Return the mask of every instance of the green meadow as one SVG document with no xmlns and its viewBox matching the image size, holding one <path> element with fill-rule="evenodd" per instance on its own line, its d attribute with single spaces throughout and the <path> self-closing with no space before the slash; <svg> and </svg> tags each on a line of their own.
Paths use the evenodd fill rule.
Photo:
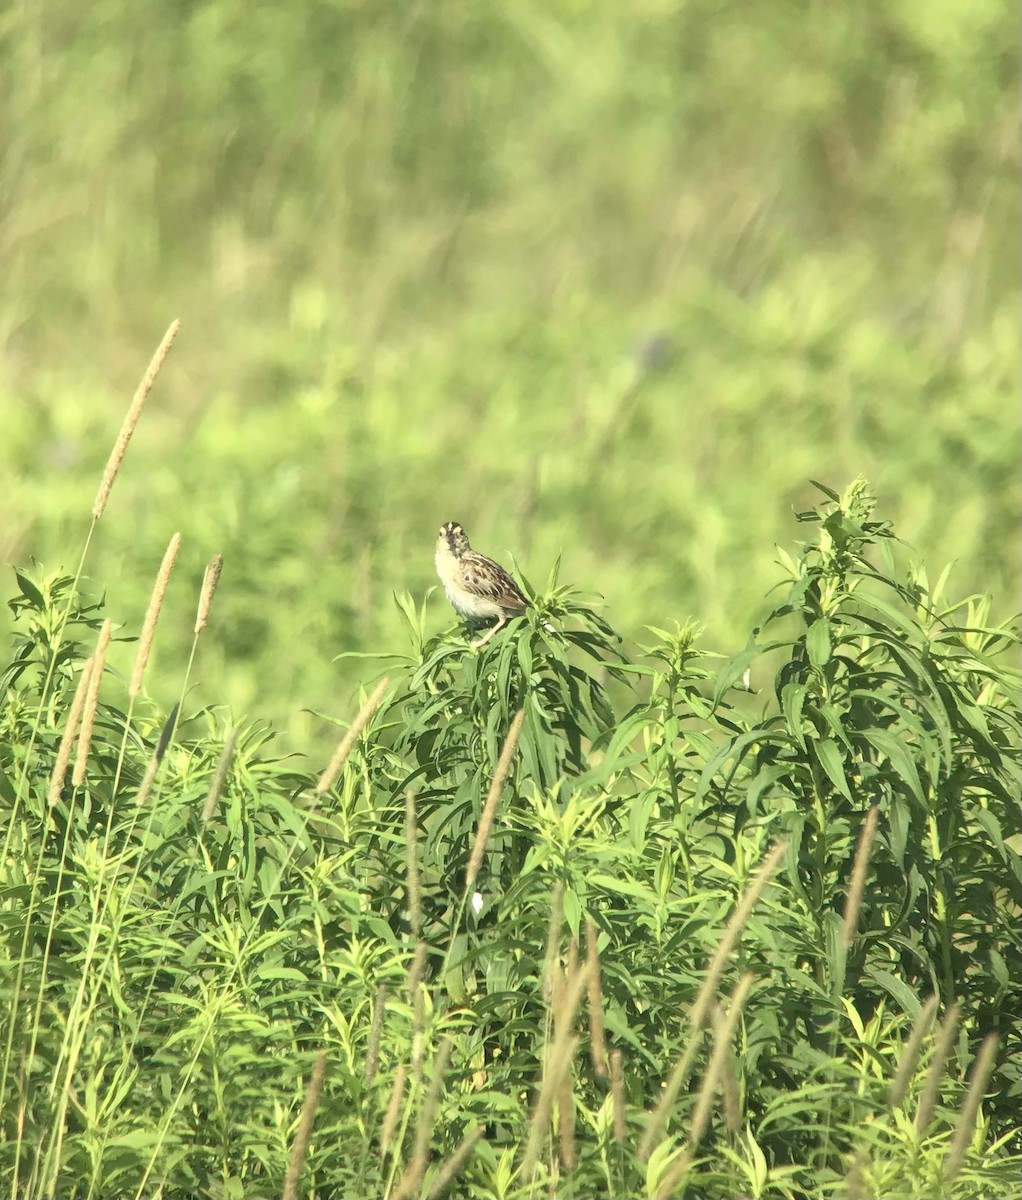
<svg viewBox="0 0 1022 1200">
<path fill-rule="evenodd" d="M 10 1197 L 945 1197 L 1014 1197 L 1020 1158 L 1019 508 L 1018 19 L 994 0 L 748 6 L 660 1 L 402 5 L 336 0 L 291 6 L 97 1 L 15 6 L 0 19 L 0 229 L 5 285 L 0 291 L 0 813 L 0 1176 Z M 431 557 L 440 523 L 453 519 L 517 577 L 534 608 L 475 652 L 438 587 Z M 174 342 L 140 388 L 150 357 L 175 320 Z"/>
</svg>

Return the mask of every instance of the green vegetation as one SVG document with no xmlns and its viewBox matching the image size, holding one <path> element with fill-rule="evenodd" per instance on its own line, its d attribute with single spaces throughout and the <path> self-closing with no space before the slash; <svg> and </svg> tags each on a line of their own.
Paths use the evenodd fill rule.
<svg viewBox="0 0 1022 1200">
<path fill-rule="evenodd" d="M 270 721 L 292 750 L 326 750 L 324 713 L 349 711 L 360 669 L 341 652 L 390 650 L 402 634 L 391 594 L 432 585 L 431 545 L 442 520 L 460 519 L 482 548 L 543 578 L 560 554 L 564 578 L 605 597 L 613 624 L 634 642 L 649 624 L 696 617 L 714 648 L 737 651 L 773 576 L 771 545 L 789 541 L 791 512 L 813 502 L 807 478 L 873 480 L 900 535 L 938 565 L 956 559 L 958 586 L 1007 596 L 1018 582 L 1018 15 L 998 0 L 877 0 L 839 7 L 827 0 L 778 0 L 763 6 L 692 2 L 377 5 L 338 0 L 250 8 L 223 0 L 176 0 L 157 6 L 95 1 L 11 6 L 0 27 L 0 106 L 7 116 L 6 152 L 0 159 L 5 285 L 0 302 L 0 559 L 74 573 L 67 555 L 140 364 L 174 316 L 184 322 L 172 364 L 154 394 L 90 567 L 91 591 L 118 595 L 120 620 L 141 619 L 150 576 L 175 528 L 184 536 L 176 586 L 180 603 L 213 553 L 224 553 L 226 586 L 196 682 L 203 698 Z M 188 623 L 164 628 L 155 661 L 180 662 L 191 636 Z M 157 670 L 152 685 L 164 706 L 174 702 L 173 671 Z M 439 601 L 429 611 L 433 632 L 450 619 Z"/>
<path fill-rule="evenodd" d="M 679 628 L 632 652 L 573 590 L 551 577 L 528 616 L 477 652 L 458 633 L 427 637 L 424 615 L 405 597 L 406 642 L 318 779 L 271 755 L 251 725 L 226 729 L 214 714 L 158 724 L 134 711 L 153 625 L 143 628 L 125 712 L 123 683 L 102 673 L 112 626 L 67 578 L 18 575 L 17 629 L 2 713 L 5 932 L 1 1171 L 12 1195 L 107 1196 L 728 1196 L 1013 1197 L 1019 1168 L 1019 925 L 1022 879 L 1017 633 L 989 624 L 985 598 L 950 605 L 920 574 L 898 572 L 889 524 L 872 520 L 874 500 L 861 480 L 803 516 L 819 534 L 783 562 L 789 580 L 738 657 L 714 662 Z M 771 691 L 750 701 L 742 682 L 763 655 L 775 664 Z M 214 594 L 212 571 L 196 623 L 198 645 Z M 606 688 L 613 679 L 633 700 L 616 709 Z"/>
<path fill-rule="evenodd" d="M 6 282 L 0 301 L 0 556 L 7 569 L 0 623 L 0 1174 L 10 1197 L 570 1196 L 1015 1199 L 1019 1166 L 1022 856 L 1018 632 L 1003 604 L 1019 579 L 1017 18 L 995 0 L 610 4 L 394 5 L 318 0 L 296 7 L 185 0 L 156 5 L 12 5 L 0 21 L 0 231 Z M 475 653 L 435 589 L 431 545 L 447 518 L 514 570 L 536 607 Z M 183 324 L 137 423 L 95 488 L 141 359 L 174 317 Z"/>
</svg>

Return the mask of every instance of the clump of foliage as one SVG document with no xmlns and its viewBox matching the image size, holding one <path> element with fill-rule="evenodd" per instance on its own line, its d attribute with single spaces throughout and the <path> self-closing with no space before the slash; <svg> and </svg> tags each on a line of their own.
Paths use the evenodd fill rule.
<svg viewBox="0 0 1022 1200">
<path fill-rule="evenodd" d="M 457 630 L 428 639 L 422 613 L 401 597 L 409 637 L 320 775 L 272 753 L 266 732 L 211 711 L 159 714 L 137 687 L 101 670 L 110 625 L 70 578 L 19 570 L 15 630 L 0 711 L 0 802 L 4 811 L 0 1174 L 12 1194 L 100 1197 L 109 1195 L 672 1196 L 1013 1196 L 1017 1184 L 1020 861 L 1017 632 L 990 621 L 987 598 L 945 601 L 946 581 L 899 569 L 893 533 L 860 480 L 803 515 L 817 535 L 780 561 L 787 578 L 741 655 L 723 660 L 700 649 L 692 629 L 654 630 L 648 647 L 626 647 L 586 599 L 551 577 L 527 616 L 476 653 Z"/>
<path fill-rule="evenodd" d="M 938 563 L 955 560 L 958 587 L 1010 595 L 1022 571 L 1018 324 L 1019 63 L 1015 9 L 999 0 L 962 2 L 783 0 L 722 11 L 719 0 L 418 6 L 311 0 L 300 16 L 279 4 L 241 21 L 236 0 L 141 6 L 124 0 L 5 4 L 0 40 L 0 111 L 8 117 L 0 167 L 5 285 L 0 302 L 0 561 L 65 563 L 70 530 L 93 483 L 137 348 L 172 311 L 186 314 L 191 331 L 133 449 L 133 467 L 89 557 L 89 574 L 116 597 L 119 620 L 141 613 L 172 511 L 183 543 L 171 597 L 219 550 L 232 573 L 201 663 L 211 699 L 271 723 L 292 749 L 329 754 L 313 711 L 346 709 L 360 682 L 358 659 L 333 660 L 338 651 L 394 650 L 403 642 L 394 588 L 420 596 L 434 579 L 429 547 L 442 520 L 462 519 L 489 549 L 546 566 L 563 551 L 565 577 L 606 595 L 616 629 L 634 644 L 647 626 L 696 613 L 712 647 L 740 647 L 772 579 L 769 546 L 789 543 L 788 512 L 815 502 L 805 477 L 874 479 L 900 534 Z M 191 628 L 165 622 L 157 653 L 184 660 Z M 178 682 L 161 667 L 149 679 L 150 695 L 169 710 Z M 0 639 L 12 629 L 0 604 Z"/>
</svg>

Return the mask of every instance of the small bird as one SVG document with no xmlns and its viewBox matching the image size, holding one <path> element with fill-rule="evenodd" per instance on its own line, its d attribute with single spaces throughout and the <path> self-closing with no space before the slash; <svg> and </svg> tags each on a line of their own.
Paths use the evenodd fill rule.
<svg viewBox="0 0 1022 1200">
<path fill-rule="evenodd" d="M 455 522 L 448 522 L 441 526 L 435 549 L 435 565 L 448 599 L 459 615 L 472 622 L 496 619 L 496 623 L 472 647 L 480 648 L 513 617 L 522 615 L 530 604 L 510 575 L 496 562 L 472 549 L 462 526 Z"/>
</svg>

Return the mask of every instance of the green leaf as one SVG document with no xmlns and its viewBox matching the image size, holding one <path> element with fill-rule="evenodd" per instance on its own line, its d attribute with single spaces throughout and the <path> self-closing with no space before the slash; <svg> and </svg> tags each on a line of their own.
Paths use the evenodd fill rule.
<svg viewBox="0 0 1022 1200">
<path fill-rule="evenodd" d="M 731 739 L 717 750 L 702 771 L 693 798 L 698 801 L 704 797 L 709 789 L 717 772 L 721 770 L 730 759 L 734 758 L 734 765 L 730 774 L 735 772 L 749 748 L 757 744 L 785 746 L 792 744 L 786 733 L 757 728 Z"/>
<path fill-rule="evenodd" d="M 806 646 L 809 659 L 811 664 L 816 667 L 821 667 L 830 659 L 832 647 L 830 622 L 825 618 L 819 618 L 810 625 L 806 637 Z"/>
<path fill-rule="evenodd" d="M 840 503 L 840 494 L 823 484 L 811 478 L 809 482 L 822 493 L 835 503 Z"/>
<path fill-rule="evenodd" d="M 848 799 L 852 799 L 851 794 L 844 770 L 843 759 L 837 745 L 832 739 L 814 740 L 810 742 L 811 749 L 824 771 L 837 790 Z"/>
<path fill-rule="evenodd" d="M 634 713 L 619 724 L 615 730 L 605 753 L 605 760 L 613 763 L 631 744 L 640 734 L 645 729 L 650 727 L 652 714 L 645 708 Z"/>
<path fill-rule="evenodd" d="M 832 997 L 838 1002 L 845 991 L 847 952 L 843 937 L 843 920 L 838 913 L 832 911 L 823 914 L 824 936 Z"/>
<path fill-rule="evenodd" d="M 971 816 L 985 831 L 997 849 L 1003 861 L 1007 859 L 1007 849 L 1005 845 L 1000 824 L 994 814 L 988 809 L 977 806 L 972 811 Z"/>
<path fill-rule="evenodd" d="M 42 594 L 36 586 L 23 571 L 15 567 L 14 571 L 20 590 L 36 610 L 41 612 L 46 610 L 46 602 Z"/>
<path fill-rule="evenodd" d="M 804 684 L 788 683 L 782 688 L 781 699 L 782 710 L 789 730 L 795 737 L 804 753 L 807 748 L 803 727 L 802 716 L 805 700 L 809 690 Z"/>
<path fill-rule="evenodd" d="M 900 978 L 887 971 L 868 964 L 865 969 L 865 974 L 894 999 L 904 1013 L 911 1017 L 916 1016 L 921 1008 L 920 996 Z"/>
<path fill-rule="evenodd" d="M 767 643 L 752 643 L 726 663 L 718 673 L 714 696 L 714 708 L 719 705 L 723 697 L 745 673 L 755 660 L 766 652 L 791 643 L 784 641 L 775 641 Z"/>
<path fill-rule="evenodd" d="M 866 608 L 872 609 L 886 619 L 886 622 L 895 627 L 903 634 L 907 634 L 915 644 L 922 646 L 927 644 L 927 636 L 921 625 L 902 607 L 897 606 L 874 594 L 860 590 L 855 593 L 853 604 L 859 609 Z"/>
<path fill-rule="evenodd" d="M 746 792 L 745 803 L 750 816 L 755 816 L 761 796 L 780 781 L 790 781 L 792 785 L 783 789 L 793 795 L 798 791 L 794 778 L 800 773 L 807 776 L 808 772 L 803 764 L 784 762 L 762 768 L 751 781 Z"/>
<path fill-rule="evenodd" d="M 841 719 L 841 714 L 835 705 L 827 703 L 821 703 L 815 707 L 814 711 L 822 717 L 831 731 L 840 742 L 845 746 L 846 750 L 851 750 L 851 744 Z"/>
<path fill-rule="evenodd" d="M 588 882 L 594 887 L 599 887 L 610 892 L 630 896 L 643 901 L 652 908 L 656 903 L 656 894 L 648 888 L 622 877 L 614 877 L 602 872 L 593 872 L 588 875 Z"/>
<path fill-rule="evenodd" d="M 892 799 L 888 810 L 889 830 L 888 842 L 894 861 L 899 867 L 903 865 L 907 848 L 910 828 L 910 814 L 908 805 L 896 794 Z"/>
<path fill-rule="evenodd" d="M 874 730 L 862 730 L 862 737 L 885 756 L 898 777 L 907 785 L 914 798 L 921 804 L 925 804 L 924 794 L 916 765 L 905 743 L 888 730 Z"/>
</svg>

